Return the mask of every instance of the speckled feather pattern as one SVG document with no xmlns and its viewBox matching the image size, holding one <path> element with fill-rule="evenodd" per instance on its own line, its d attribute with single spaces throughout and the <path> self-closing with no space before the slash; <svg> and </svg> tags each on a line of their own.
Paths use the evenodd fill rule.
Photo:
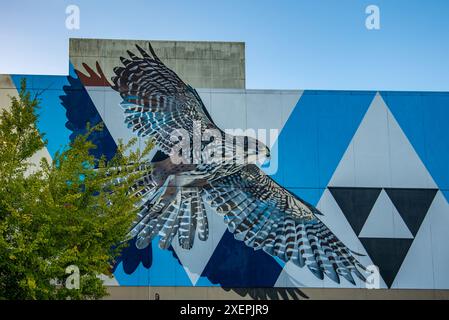
<svg viewBox="0 0 449 320">
<path fill-rule="evenodd" d="M 143 170 L 142 178 L 136 181 L 136 194 L 140 197 L 139 212 L 130 234 L 137 237 L 136 245 L 140 248 L 146 247 L 158 235 L 160 248 L 168 248 L 175 238 L 183 249 L 191 249 L 196 240 L 203 241 L 208 240 L 209 228 L 205 202 L 217 213 L 223 216 L 229 230 L 236 239 L 257 250 L 261 250 L 286 262 L 290 261 L 301 267 L 307 267 L 318 279 L 323 279 L 325 275 L 336 282 L 342 277 L 355 285 L 354 275 L 364 282 L 366 269 L 353 254 L 318 218 L 321 214 L 316 208 L 286 190 L 266 175 L 254 164 L 236 165 L 232 156 L 216 163 L 200 163 L 195 165 L 179 167 L 173 166 L 164 161 L 154 164 L 151 172 Z M 123 67 L 115 68 L 114 88 L 123 98 L 122 106 L 127 126 L 139 136 L 153 139 L 159 149 L 168 155 L 178 141 L 170 138 L 176 129 L 184 129 L 193 138 L 195 121 L 200 122 L 200 133 L 208 129 L 218 129 L 224 138 L 228 138 L 214 123 L 195 90 L 186 84 L 157 57 L 150 45 L 148 52 L 137 46 L 140 56 L 128 51 L 129 58 L 122 58 Z M 176 183 L 186 177 L 192 177 L 184 186 Z"/>
</svg>

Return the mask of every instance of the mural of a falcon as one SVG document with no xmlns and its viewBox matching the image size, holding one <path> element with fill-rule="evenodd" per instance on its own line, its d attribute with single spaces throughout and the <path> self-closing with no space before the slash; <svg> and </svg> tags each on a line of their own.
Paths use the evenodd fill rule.
<svg viewBox="0 0 449 320">
<path fill-rule="evenodd" d="M 145 173 L 134 185 L 140 199 L 138 216 L 130 232 L 130 237 L 137 237 L 136 247 L 146 248 L 156 236 L 160 236 L 159 247 L 167 249 L 177 234 L 180 246 L 186 249 L 192 248 L 196 235 L 201 242 L 207 240 L 209 232 L 205 205 L 206 201 L 216 213 L 223 216 L 229 230 L 236 239 L 257 250 L 261 249 L 285 262 L 291 261 L 300 267 L 306 267 L 321 280 L 326 275 L 339 284 L 341 276 L 355 285 L 354 274 L 364 282 L 366 268 L 354 257 L 355 253 L 346 247 L 317 217 L 322 214 L 311 205 L 283 188 L 268 176 L 255 164 L 257 159 L 270 157 L 270 151 L 263 143 L 250 137 L 235 139 L 216 126 L 195 89 L 185 83 L 156 56 L 150 44 L 148 52 L 137 45 L 140 57 L 129 51 L 129 58 L 121 58 L 123 66 L 114 68 L 113 87 L 121 96 L 126 125 L 141 137 L 152 139 L 164 157 L 157 157 L 152 160 L 152 170 Z M 233 141 L 232 145 L 224 144 L 214 149 L 223 151 L 220 161 L 183 163 L 175 164 L 170 156 L 180 140 L 176 135 L 179 130 L 187 132 L 192 142 L 207 130 L 217 130 L 224 141 Z M 200 141 L 200 155 L 210 151 L 216 140 Z M 235 155 L 243 151 L 244 161 L 238 162 Z M 193 149 L 191 155 L 198 156 Z"/>
</svg>

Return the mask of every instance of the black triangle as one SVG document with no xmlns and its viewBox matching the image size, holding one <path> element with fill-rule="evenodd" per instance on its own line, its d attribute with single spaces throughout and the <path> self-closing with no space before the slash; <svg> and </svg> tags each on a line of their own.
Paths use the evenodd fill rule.
<svg viewBox="0 0 449 320">
<path fill-rule="evenodd" d="M 341 187 L 330 187 L 328 188 L 356 234 L 358 236 L 369 215 L 381 191 L 381 188 L 363 188 Z"/>
<path fill-rule="evenodd" d="M 409 189 L 389 188 L 385 188 L 386 192 L 403 219 L 407 226 L 415 237 L 423 221 L 438 190 L 436 189 Z"/>
<path fill-rule="evenodd" d="M 380 274 L 389 288 L 390 288 L 400 268 L 411 245 L 414 239 L 377 238 L 359 238 L 373 262 L 379 269 Z"/>
</svg>

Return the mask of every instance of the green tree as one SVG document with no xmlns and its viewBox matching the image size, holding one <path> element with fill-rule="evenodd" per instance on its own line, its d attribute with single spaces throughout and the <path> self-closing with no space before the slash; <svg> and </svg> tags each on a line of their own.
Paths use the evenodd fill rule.
<svg viewBox="0 0 449 320">
<path fill-rule="evenodd" d="M 89 152 L 95 146 L 87 138 L 96 130 L 101 130 L 101 126 L 88 129 L 88 133 L 77 137 L 69 146 L 56 154 L 50 163 L 43 157 L 38 164 L 33 164 L 29 159 L 47 144 L 37 129 L 39 100 L 30 96 L 24 80 L 18 98 L 11 97 L 11 106 L 2 110 L 0 120 L 0 299 L 97 299 L 107 294 L 99 275 L 111 275 L 111 263 L 123 247 L 127 232 L 135 214 L 136 191 L 133 183 L 141 171 L 150 169 L 144 160 L 151 148 L 151 143 L 142 151 L 130 151 L 136 140 L 125 145 L 120 143 L 115 157 L 109 161 L 95 159 Z M 64 285 L 67 278 L 66 268 L 73 264 L 79 269 L 80 281 L 79 289 L 69 289 Z"/>
</svg>

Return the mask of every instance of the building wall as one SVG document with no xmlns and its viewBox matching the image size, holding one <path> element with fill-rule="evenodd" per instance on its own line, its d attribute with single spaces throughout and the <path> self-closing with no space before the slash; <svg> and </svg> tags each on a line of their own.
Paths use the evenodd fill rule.
<svg viewBox="0 0 449 320">
<path fill-rule="evenodd" d="M 214 78 L 212 70 L 209 77 L 186 65 L 220 65 L 212 55 L 214 43 L 197 43 L 181 48 L 178 42 L 152 42 L 162 61 L 172 66 L 185 82 L 199 88 L 198 92 L 212 118 L 221 129 L 254 130 L 271 147 L 272 159 L 265 172 L 285 189 L 315 206 L 324 214 L 320 219 L 352 250 L 362 255 L 357 258 L 366 266 L 376 265 L 379 269 L 378 290 L 368 290 L 369 284 L 358 279 L 354 285 L 343 279 L 338 284 L 327 278 L 320 280 L 305 268 L 300 268 L 290 263 L 285 264 L 262 251 L 255 251 L 236 239 L 227 229 L 222 217 L 207 207 L 210 224 L 210 238 L 204 242 L 196 240 L 192 249 L 184 250 L 174 241 L 168 250 L 161 250 L 155 240 L 147 249 L 138 250 L 132 241 L 115 267 L 114 278 L 107 281 L 112 298 L 122 297 L 151 299 L 157 291 L 163 298 L 295 298 L 399 298 L 447 298 L 449 283 L 447 272 L 449 265 L 448 235 L 449 219 L 449 131 L 445 128 L 449 114 L 449 93 L 353 91 L 247 90 L 236 81 L 228 87 L 221 85 L 227 81 L 227 67 Z M 119 58 L 128 49 L 135 52 L 134 41 L 94 40 L 73 39 L 71 43 L 70 56 L 71 68 L 68 77 L 25 76 L 32 91 L 41 92 L 42 106 L 39 129 L 47 134 L 50 156 L 84 129 L 86 123 L 105 122 L 106 132 L 101 136 L 99 152 L 111 155 L 118 140 L 135 136 L 125 123 L 120 95 L 110 86 L 114 68 L 121 65 Z M 12 75 L 0 77 L 0 101 L 6 101 L 6 95 L 14 91 L 23 76 Z M 231 66 L 244 64 L 243 44 L 236 45 L 237 54 L 232 52 L 233 44 L 226 44 L 228 55 L 223 60 Z M 141 147 L 145 139 L 139 138 Z"/>
<path fill-rule="evenodd" d="M 380 268 L 379 288 L 400 289 L 449 289 L 449 279 L 445 271 L 449 264 L 449 252 L 445 249 L 448 240 L 445 229 L 449 224 L 449 207 L 447 202 L 448 134 L 441 131 L 445 117 L 449 114 L 449 95 L 445 93 L 311 91 L 245 90 L 208 89 L 198 91 L 212 117 L 221 129 L 276 129 L 280 133 L 275 141 L 269 141 L 273 157 L 270 167 L 265 169 L 273 179 L 289 191 L 316 206 L 325 215 L 319 218 L 351 249 L 363 255 L 357 258 L 366 266 L 375 265 Z M 338 284 L 328 279 L 320 280 L 306 269 L 297 267 L 290 263 L 280 264 L 259 251 L 248 250 L 226 231 L 226 225 L 210 210 L 211 231 L 214 236 L 205 244 L 199 243 L 187 252 L 174 243 L 171 250 L 183 268 L 169 262 L 174 257 L 167 257 L 156 245 L 152 245 L 153 265 L 149 270 L 138 267 L 131 272 L 125 259 L 116 271 L 116 277 L 120 283 L 137 285 L 141 283 L 159 286 L 212 286 L 218 283 L 224 287 L 247 287 L 366 288 L 366 283 L 356 280 L 355 286 L 344 280 Z M 157 260 L 165 262 L 170 268 L 158 267 Z M 116 120 L 109 128 L 118 128 L 120 119 Z M 112 129 L 111 136 L 120 135 Z"/>
</svg>

